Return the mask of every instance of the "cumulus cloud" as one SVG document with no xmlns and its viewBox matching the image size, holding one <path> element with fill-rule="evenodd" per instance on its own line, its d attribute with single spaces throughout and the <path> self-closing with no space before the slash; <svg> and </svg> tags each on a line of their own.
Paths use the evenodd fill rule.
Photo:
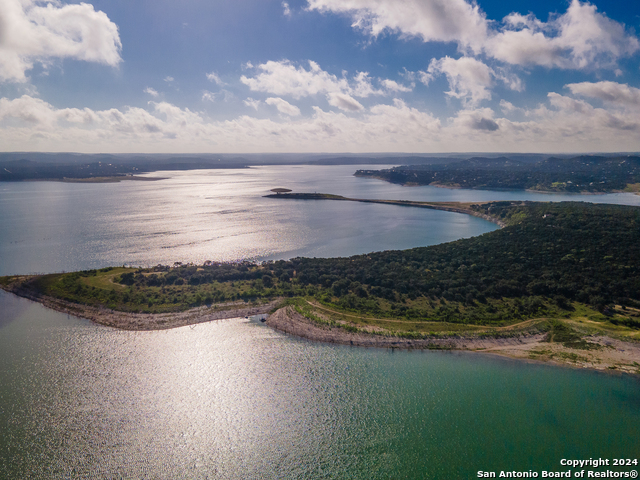
<svg viewBox="0 0 640 480">
<path fill-rule="evenodd" d="M 484 14 L 475 3 L 469 3 L 463 0 L 308 0 L 308 9 L 323 12 L 331 12 L 349 15 L 353 20 L 352 26 L 375 36 L 387 31 L 420 38 L 424 41 L 456 42 L 477 52 L 487 35 L 488 24 Z"/>
<path fill-rule="evenodd" d="M 501 109 L 503 113 L 507 114 L 521 110 L 521 109 L 517 107 L 510 102 L 507 101 L 503 99 L 501 99 L 499 104 Z"/>
<path fill-rule="evenodd" d="M 364 108 L 359 102 L 352 97 L 346 94 L 338 93 L 329 93 L 327 99 L 329 104 L 338 108 L 345 111 L 358 111 Z"/>
<path fill-rule="evenodd" d="M 211 73 L 206 74 L 206 78 L 210 81 L 215 83 L 219 86 L 225 86 L 225 84 L 220 78 L 217 73 L 213 72 L 209 72 Z"/>
<path fill-rule="evenodd" d="M 461 110 L 453 121 L 453 125 L 465 129 L 467 129 L 488 132 L 495 132 L 500 128 L 498 123 L 493 119 L 494 113 L 491 109 L 485 108 L 486 109 L 472 110 Z"/>
<path fill-rule="evenodd" d="M 461 99 L 467 105 L 477 105 L 480 101 L 491 99 L 491 89 L 494 85 L 496 79 L 502 81 L 510 89 L 519 91 L 523 88 L 521 80 L 516 75 L 510 74 L 503 69 L 496 71 L 480 61 L 472 57 L 462 57 L 456 60 L 447 56 L 440 59 L 433 59 L 426 72 L 419 72 L 420 80 L 427 85 L 437 75 L 444 74 L 448 80 L 450 91 L 445 93 L 450 96 Z"/>
<path fill-rule="evenodd" d="M 413 87 L 409 86 L 402 85 L 393 80 L 388 79 L 384 79 L 379 82 L 385 89 L 394 92 L 408 92 L 412 91 Z"/>
<path fill-rule="evenodd" d="M 0 15 L 0 81 L 23 82 L 27 80 L 26 72 L 32 69 L 36 62 L 46 63 L 54 59 L 62 59 L 67 58 L 100 63 L 111 66 L 117 66 L 121 60 L 120 51 L 122 47 L 117 27 L 102 11 L 95 11 L 93 6 L 85 3 L 75 4 L 66 4 L 41 0 L 2 0 Z"/>
<path fill-rule="evenodd" d="M 265 103 L 276 107 L 280 113 L 290 116 L 297 116 L 301 113 L 298 107 L 291 104 L 283 99 L 274 97 L 270 97 L 265 100 Z"/>
<path fill-rule="evenodd" d="M 156 97 L 159 95 L 158 91 L 150 87 L 148 87 L 144 89 L 144 93 L 146 93 L 152 96 L 152 97 Z"/>
<path fill-rule="evenodd" d="M 248 98 L 243 101 L 243 102 L 245 105 L 255 109 L 256 110 L 258 110 L 258 108 L 261 102 L 258 100 L 248 97 Z"/>
<path fill-rule="evenodd" d="M 383 151 L 538 151 L 559 152 L 640 150 L 640 121 L 636 110 L 598 108 L 583 100 L 552 92 L 545 103 L 533 109 L 518 109 L 525 121 L 513 121 L 499 116 L 489 108 L 465 108 L 443 124 L 429 113 L 409 106 L 398 98 L 391 104 L 375 105 L 354 115 L 314 107 L 312 116 L 281 117 L 276 120 L 243 115 L 227 121 L 216 121 L 199 112 L 181 108 L 166 102 L 149 102 L 147 108 L 128 107 L 119 109 L 96 110 L 71 108 L 59 109 L 44 101 L 27 95 L 14 99 L 0 98 L 0 144 L 8 150 L 30 150 L 50 151 L 123 152 L 193 152 L 218 151 L 241 152 L 288 151 L 348 151 L 360 152 Z M 519 108 L 503 102 L 502 107 L 507 110 Z"/>
<path fill-rule="evenodd" d="M 286 2 L 282 2 L 283 12 L 284 15 L 288 17 L 290 17 L 292 13 L 289 4 Z"/>
<path fill-rule="evenodd" d="M 485 50 L 496 59 L 516 65 L 538 65 L 568 69 L 616 68 L 618 59 L 635 53 L 640 47 L 638 39 L 628 33 L 623 25 L 610 19 L 597 11 L 597 6 L 587 3 L 582 3 L 578 0 L 572 0 L 565 14 L 556 17 L 545 23 L 538 20 L 532 15 L 526 16 L 511 14 L 505 18 L 505 29 L 490 36 L 485 43 Z"/>
<path fill-rule="evenodd" d="M 501 27 L 498 22 L 490 22 L 475 2 L 459 0 L 308 0 L 308 9 L 348 15 L 354 20 L 352 26 L 376 37 L 386 31 L 419 38 L 426 42 L 455 42 L 463 53 L 483 53 L 500 61 L 515 65 L 535 65 L 568 69 L 582 69 L 615 68 L 619 59 L 632 54 L 640 49 L 638 39 L 626 30 L 624 25 L 610 19 L 590 3 L 572 0 L 565 14 L 552 16 L 548 22 L 542 22 L 532 14 L 525 16 L 515 13 L 504 18 Z M 422 79 L 428 83 L 429 77 Z"/>
<path fill-rule="evenodd" d="M 388 79 L 378 79 L 381 88 L 374 88 L 369 72 L 359 72 L 349 80 L 346 72 L 342 72 L 342 77 L 331 74 L 323 70 L 317 63 L 312 61 L 308 62 L 308 69 L 301 65 L 297 66 L 286 60 L 280 61 L 269 61 L 256 67 L 259 73 L 251 77 L 243 75 L 240 80 L 252 90 L 269 93 L 281 96 L 290 96 L 295 99 L 322 94 L 326 95 L 331 105 L 346 110 L 358 110 L 364 107 L 352 97 L 366 97 L 391 93 L 412 91 L 412 88 Z"/>
<path fill-rule="evenodd" d="M 358 72 L 354 77 L 351 87 L 350 94 L 360 97 L 367 97 L 373 95 L 381 95 L 385 93 L 382 90 L 374 88 L 372 84 L 372 80 L 368 72 Z"/>
<path fill-rule="evenodd" d="M 463 57 L 459 59 L 454 59 L 447 56 L 438 60 L 434 59 L 431 61 L 426 74 L 431 77 L 441 73 L 447 77 L 450 89 L 446 94 L 453 97 L 467 100 L 469 103 L 476 104 L 482 100 L 491 98 L 490 88 L 493 84 L 493 70 L 483 63 L 471 57 Z"/>
<path fill-rule="evenodd" d="M 286 61 L 269 61 L 256 67 L 262 72 L 252 78 L 243 75 L 240 80 L 252 90 L 270 93 L 278 95 L 288 95 L 298 99 L 302 97 L 322 93 L 349 91 L 348 81 L 344 78 L 339 78 L 322 70 L 316 62 L 309 61 L 309 71 L 302 66 L 298 67 Z"/>
<path fill-rule="evenodd" d="M 216 93 L 205 90 L 203 91 L 202 100 L 203 101 L 215 102 L 220 98 L 222 98 L 224 102 L 228 102 L 234 98 L 233 93 L 227 90 L 223 89 Z"/>
<path fill-rule="evenodd" d="M 628 85 L 609 81 L 602 81 L 594 83 L 589 82 L 575 83 L 566 85 L 574 95 L 579 95 L 585 97 L 598 99 L 607 102 L 623 106 L 640 106 L 640 89 L 632 87 Z"/>
<path fill-rule="evenodd" d="M 230 151 L 311 151 L 328 150 L 338 151 L 353 150 L 370 151 L 373 144 L 385 150 L 398 151 L 405 148 L 420 149 L 439 136 L 440 122 L 429 114 L 409 107 L 399 100 L 390 105 L 375 106 L 361 117 L 355 118 L 339 112 L 324 111 L 315 106 L 313 116 L 279 121 L 242 116 L 229 121 L 212 121 L 203 114 L 179 108 L 166 102 L 149 102 L 149 109 L 131 107 L 98 111 L 74 109 L 57 109 L 46 102 L 29 96 L 24 96 L 15 100 L 0 99 L 0 143 L 8 148 L 18 149 L 18 144 L 29 144 L 31 148 L 51 151 L 68 150 L 71 144 L 76 151 L 179 151 L 210 151 L 218 148 Z M 276 106 L 284 104 L 275 99 L 269 102 Z"/>
</svg>

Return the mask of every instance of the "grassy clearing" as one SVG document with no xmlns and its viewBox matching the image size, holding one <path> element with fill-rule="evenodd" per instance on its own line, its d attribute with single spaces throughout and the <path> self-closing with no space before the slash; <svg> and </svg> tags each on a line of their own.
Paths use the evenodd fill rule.
<svg viewBox="0 0 640 480">
<path fill-rule="evenodd" d="M 36 278 L 31 284 L 41 293 L 70 302 L 96 306 L 101 306 L 120 311 L 139 313 L 163 313 L 183 311 L 200 305 L 222 304 L 226 302 L 245 301 L 259 302 L 264 298 L 256 292 L 254 286 L 248 281 L 221 283 L 216 282 L 202 285 L 169 285 L 153 286 L 125 285 L 118 282 L 122 275 L 128 273 L 141 273 L 140 269 L 118 267 L 70 273 L 45 275 Z M 7 285 L 11 277 L 0 277 L 0 282 Z"/>
</svg>

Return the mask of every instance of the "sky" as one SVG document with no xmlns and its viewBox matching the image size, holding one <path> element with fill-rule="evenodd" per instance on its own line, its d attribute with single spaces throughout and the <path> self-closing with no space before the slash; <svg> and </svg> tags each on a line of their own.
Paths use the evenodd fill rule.
<svg viewBox="0 0 640 480">
<path fill-rule="evenodd" d="M 283 152 L 372 153 L 519 152 L 564 153 L 640 151 L 640 2 L 636 0 L 477 0 L 233 0 L 97 0 L 82 2 L 58 0 L 0 0 L 0 151 L 55 151 L 97 153 L 240 153 Z"/>
</svg>

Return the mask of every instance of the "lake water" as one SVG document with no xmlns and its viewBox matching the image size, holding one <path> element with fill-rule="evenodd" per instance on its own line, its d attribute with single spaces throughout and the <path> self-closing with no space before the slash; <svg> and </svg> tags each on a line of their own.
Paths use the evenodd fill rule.
<svg viewBox="0 0 640 480">
<path fill-rule="evenodd" d="M 356 348 L 312 343 L 275 332 L 255 319 L 235 319 L 159 332 L 122 332 L 52 311 L 0 291 L 0 478 L 381 478 L 475 478 L 477 470 L 568 470 L 558 464 L 562 458 L 637 458 L 640 434 L 640 381 L 635 377 L 609 375 L 464 353 L 419 352 Z M 448 190 L 429 187 L 407 188 L 352 176 L 355 167 L 318 167 L 302 166 L 171 173 L 168 180 L 91 185 L 48 182 L 0 184 L 0 275 L 71 270 L 124 264 L 147 265 L 188 261 L 287 258 L 294 256 L 337 256 L 439 243 L 495 230 L 494 224 L 464 215 L 402 207 L 341 202 L 284 201 L 261 198 L 271 187 L 283 187 L 363 198 L 480 201 L 505 199 L 574 200 L 640 205 L 640 197 L 632 195 L 567 196 L 506 192 Z"/>
</svg>

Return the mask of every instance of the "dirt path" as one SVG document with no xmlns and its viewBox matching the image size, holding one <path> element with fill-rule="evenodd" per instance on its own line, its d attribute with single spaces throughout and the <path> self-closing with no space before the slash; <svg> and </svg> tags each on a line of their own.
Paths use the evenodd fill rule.
<svg viewBox="0 0 640 480">
<path fill-rule="evenodd" d="M 344 313 L 331 309 L 316 302 L 305 300 L 309 305 L 325 311 L 331 313 L 345 317 L 367 320 L 397 323 L 411 323 L 411 320 L 402 320 L 385 318 L 369 317 L 365 317 L 353 314 Z M 467 327 L 483 331 L 502 331 L 514 329 L 530 325 L 541 320 L 545 320 L 545 318 L 539 318 L 535 319 L 529 319 L 513 324 L 501 327 L 477 326 L 472 325 Z M 435 324 L 442 325 L 447 323 L 441 322 L 430 322 Z"/>
</svg>

